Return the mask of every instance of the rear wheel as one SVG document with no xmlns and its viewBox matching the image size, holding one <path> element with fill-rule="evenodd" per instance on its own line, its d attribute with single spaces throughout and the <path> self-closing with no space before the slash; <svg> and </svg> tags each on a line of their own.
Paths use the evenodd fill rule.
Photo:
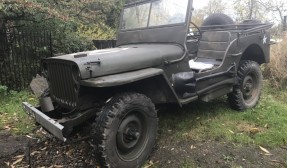
<svg viewBox="0 0 287 168">
<path fill-rule="evenodd" d="M 251 61 L 243 61 L 240 65 L 238 69 L 238 85 L 234 86 L 233 92 L 229 94 L 228 95 L 228 99 L 230 104 L 233 109 L 241 111 L 246 109 L 255 107 L 259 101 L 262 89 L 262 82 L 263 80 L 262 73 L 259 66 L 257 62 Z"/>
<path fill-rule="evenodd" d="M 133 93 L 126 93 L 115 96 L 106 104 L 101 113 L 96 120 L 95 127 L 95 141 L 97 148 L 97 156 L 101 165 L 104 167 L 131 168 L 140 167 L 146 160 L 149 156 L 155 143 L 157 132 L 157 127 L 158 123 L 157 114 L 154 105 L 149 98 L 141 94 Z"/>
</svg>

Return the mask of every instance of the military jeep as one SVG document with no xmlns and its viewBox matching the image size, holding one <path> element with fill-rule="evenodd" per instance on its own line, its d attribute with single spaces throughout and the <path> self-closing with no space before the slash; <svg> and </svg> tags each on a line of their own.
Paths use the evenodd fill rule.
<svg viewBox="0 0 287 168">
<path fill-rule="evenodd" d="M 49 88 L 40 98 L 40 106 L 36 108 L 24 101 L 23 106 L 25 111 L 35 118 L 38 123 L 55 136 L 64 141 L 75 127 L 94 118 L 93 128 L 91 134 L 96 147 L 96 154 L 100 163 L 103 167 L 140 167 L 149 156 L 155 144 L 158 126 L 158 119 L 155 104 L 175 103 L 181 106 L 197 100 L 208 102 L 221 96 L 227 95 L 232 108 L 239 111 L 254 107 L 259 100 L 262 87 L 262 74 L 260 70 L 260 65 L 269 62 L 270 42 L 270 34 L 268 30 L 273 25 L 254 20 L 250 20 L 235 24 L 231 18 L 223 14 L 214 14 L 205 19 L 204 23 L 198 27 L 192 21 L 192 15 L 193 7 L 192 0 L 143 0 L 126 4 L 123 10 L 117 38 L 117 46 L 111 49 L 97 50 L 65 55 L 42 60 L 43 76 L 48 80 Z"/>
</svg>

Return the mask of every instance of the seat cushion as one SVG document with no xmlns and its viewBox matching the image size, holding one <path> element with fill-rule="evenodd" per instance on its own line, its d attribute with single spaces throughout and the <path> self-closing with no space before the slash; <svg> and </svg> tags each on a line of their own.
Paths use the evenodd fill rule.
<svg viewBox="0 0 287 168">
<path fill-rule="evenodd" d="M 211 65 L 217 66 L 221 65 L 222 60 L 211 59 L 203 58 L 198 58 L 197 57 L 196 62 L 200 62 L 208 64 L 213 64 Z"/>
<path fill-rule="evenodd" d="M 213 64 L 209 63 L 201 62 L 197 62 L 194 60 L 190 60 L 189 63 L 190 68 L 194 70 L 199 70 L 199 71 L 212 69 L 214 66 Z"/>
</svg>

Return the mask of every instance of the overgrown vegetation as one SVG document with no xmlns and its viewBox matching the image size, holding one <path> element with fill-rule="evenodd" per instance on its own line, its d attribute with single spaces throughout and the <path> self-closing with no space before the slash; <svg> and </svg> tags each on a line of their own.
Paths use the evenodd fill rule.
<svg viewBox="0 0 287 168">
<path fill-rule="evenodd" d="M 287 43 L 287 33 L 284 37 L 282 34 L 282 38 L 283 37 L 281 42 L 279 42 L 271 47 L 271 62 L 265 66 L 264 70 L 264 74 L 266 78 L 268 78 L 271 84 L 277 88 L 284 89 L 286 90 L 287 88 L 287 47 L 286 49 Z"/>
<path fill-rule="evenodd" d="M 33 121 L 23 112 L 22 107 L 22 102 L 25 101 L 29 100 L 32 104 L 36 104 L 38 102 L 37 101 L 33 95 L 26 91 L 18 92 L 12 91 L 8 91 L 7 88 L 8 87 L 0 86 L 0 129 L 8 131 L 15 134 L 24 134 L 31 133 L 33 129 L 35 126 Z"/>
<path fill-rule="evenodd" d="M 256 108 L 241 112 L 235 111 L 230 109 L 226 100 L 226 98 L 221 98 L 210 103 L 196 102 L 186 107 L 182 110 L 175 108 L 166 113 L 166 111 L 162 112 L 160 117 L 161 129 L 164 134 L 170 131 L 174 132 L 174 138 L 176 139 L 200 141 L 209 139 L 217 141 L 229 142 L 241 144 L 252 144 L 273 147 L 287 144 L 287 112 L 286 114 L 287 108 L 287 92 L 283 92 L 278 90 L 273 89 L 269 86 L 265 86 L 264 93 L 260 102 Z"/>
<path fill-rule="evenodd" d="M 40 64 L 40 60 L 51 56 L 55 56 L 60 54 L 71 53 L 96 49 L 92 40 L 98 40 L 115 39 L 116 29 L 118 22 L 119 14 L 122 7 L 122 0 L 89 0 L 85 1 L 71 0 L 67 1 L 53 0 L 2 0 L 0 3 L 0 85 L 5 85 L 11 89 L 18 91 L 27 87 L 33 76 L 37 74 L 41 73 Z"/>
<path fill-rule="evenodd" d="M 15 1 L 5 0 L 0 3 L 0 31 L 5 28 L 13 27 L 18 29 L 23 28 L 33 30 L 39 30 L 44 29 L 52 32 L 53 46 L 54 53 L 68 53 L 94 49 L 92 40 L 99 39 L 111 39 L 115 38 L 116 26 L 117 28 L 119 14 L 122 7 L 122 1 L 118 0 L 117 1 L 111 0 L 93 0 L 83 1 L 73 0 L 69 1 L 49 0 L 50 1 L 42 0 L 19 0 Z"/>
</svg>

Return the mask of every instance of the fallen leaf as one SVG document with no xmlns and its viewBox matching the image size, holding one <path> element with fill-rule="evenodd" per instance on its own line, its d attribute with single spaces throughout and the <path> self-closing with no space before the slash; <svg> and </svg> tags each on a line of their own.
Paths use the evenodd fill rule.
<svg viewBox="0 0 287 168">
<path fill-rule="evenodd" d="M 47 134 L 45 130 L 43 130 L 42 126 L 39 131 L 43 134 L 46 135 Z"/>
<path fill-rule="evenodd" d="M 227 130 L 231 133 L 233 134 L 235 133 L 231 130 Z"/>
<path fill-rule="evenodd" d="M 153 166 L 154 165 L 153 161 L 149 161 L 148 165 L 147 165 L 143 168 L 149 168 Z"/>
<path fill-rule="evenodd" d="M 41 153 L 42 152 L 36 151 L 34 151 L 30 154 L 33 156 L 33 155 Z"/>
<path fill-rule="evenodd" d="M 268 150 L 260 146 L 259 146 L 261 150 L 265 152 L 267 154 L 271 154 Z"/>
<path fill-rule="evenodd" d="M 13 157 L 16 159 L 20 158 L 24 158 L 24 155 L 20 155 Z"/>
<path fill-rule="evenodd" d="M 11 127 L 9 125 L 7 125 L 3 127 L 5 128 L 3 129 L 9 130 L 7 131 L 11 130 Z"/>
<path fill-rule="evenodd" d="M 34 98 L 30 98 L 27 100 L 32 101 L 34 100 Z"/>
<path fill-rule="evenodd" d="M 66 155 L 70 156 L 74 151 L 74 149 L 70 149 L 67 153 L 66 151 Z"/>
<path fill-rule="evenodd" d="M 256 134 L 257 133 L 261 131 L 257 128 L 251 128 L 250 131 L 250 133 Z"/>
<path fill-rule="evenodd" d="M 191 145 L 190 149 L 191 147 L 191 150 L 196 148 L 195 147 L 194 145 Z"/>
<path fill-rule="evenodd" d="M 39 150 L 43 151 L 47 149 L 47 148 L 48 147 L 45 147 Z"/>
<path fill-rule="evenodd" d="M 9 167 L 10 166 L 10 162 L 3 162 Z"/>
<path fill-rule="evenodd" d="M 15 164 L 16 166 L 16 164 L 21 162 L 23 159 L 24 158 L 20 158 L 18 159 L 14 162 L 13 162 L 11 166 L 15 167 L 14 166 Z"/>
</svg>

